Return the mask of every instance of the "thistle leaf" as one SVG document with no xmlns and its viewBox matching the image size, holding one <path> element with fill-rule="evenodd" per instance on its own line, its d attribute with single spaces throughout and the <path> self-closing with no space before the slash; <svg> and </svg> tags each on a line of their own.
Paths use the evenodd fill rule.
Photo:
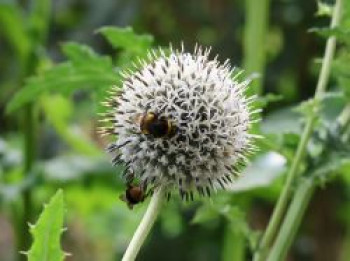
<svg viewBox="0 0 350 261">
<path fill-rule="evenodd" d="M 52 92 L 61 94 L 68 97 L 73 92 L 78 89 L 86 88 L 95 89 L 96 92 L 104 91 L 117 82 L 118 76 L 110 58 L 105 56 L 101 56 L 96 53 L 89 47 L 75 43 L 68 43 L 63 46 L 63 51 L 69 59 L 69 61 L 59 64 L 35 76 L 28 79 L 24 87 L 17 92 L 7 105 L 7 112 L 12 112 L 31 102 L 37 101 L 39 95 Z"/>
<path fill-rule="evenodd" d="M 62 232 L 64 213 L 64 208 L 63 193 L 60 189 L 52 198 L 49 203 L 46 205 L 37 222 L 35 225 L 30 227 L 30 231 L 33 237 L 33 243 L 30 249 L 27 253 L 28 261 L 63 261 L 65 255 L 60 245 L 60 237 Z"/>
<path fill-rule="evenodd" d="M 153 36 L 145 34 L 141 35 L 136 34 L 131 27 L 121 28 L 109 26 L 106 26 L 99 29 L 98 32 L 100 32 L 114 48 L 120 48 L 125 50 L 131 52 L 138 54 L 142 54 L 146 50 L 150 48 L 154 40 Z"/>
</svg>

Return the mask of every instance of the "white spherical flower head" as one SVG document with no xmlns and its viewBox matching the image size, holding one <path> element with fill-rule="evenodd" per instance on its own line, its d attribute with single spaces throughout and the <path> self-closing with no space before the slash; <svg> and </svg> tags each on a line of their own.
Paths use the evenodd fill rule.
<svg viewBox="0 0 350 261">
<path fill-rule="evenodd" d="M 247 133 L 253 118 L 249 105 L 255 98 L 247 98 L 244 93 L 250 80 L 238 82 L 237 75 L 227 62 L 221 64 L 215 59 L 209 60 L 209 49 L 196 48 L 193 54 L 183 51 L 173 51 L 167 56 L 162 50 L 159 55 L 149 54 L 151 63 L 141 62 L 141 68 L 137 72 L 123 73 L 124 80 L 122 88 L 116 88 L 116 92 L 110 98 L 107 103 L 110 108 L 107 119 L 112 125 L 103 129 L 105 133 L 115 135 L 117 139 L 107 148 L 114 156 L 113 162 L 117 164 L 122 163 L 127 167 L 124 173 L 126 180 L 138 179 L 142 187 L 148 187 L 152 190 L 159 185 L 165 186 L 169 194 L 176 187 L 182 198 L 193 199 L 193 191 L 197 191 L 201 195 L 210 195 L 211 191 L 219 188 L 223 188 L 232 182 L 234 177 L 238 175 L 237 164 L 247 161 L 245 154 L 253 149 L 252 141 L 253 135 Z"/>
</svg>

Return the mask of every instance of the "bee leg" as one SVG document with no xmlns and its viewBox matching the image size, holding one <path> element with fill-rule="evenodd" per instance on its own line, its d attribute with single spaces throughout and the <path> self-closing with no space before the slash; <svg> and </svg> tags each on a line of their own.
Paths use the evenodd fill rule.
<svg viewBox="0 0 350 261">
<path fill-rule="evenodd" d="M 126 176 L 126 184 L 129 189 L 135 177 L 134 173 L 130 170 L 128 174 L 124 176 Z"/>
<path fill-rule="evenodd" d="M 147 115 L 148 112 L 151 107 L 151 106 L 149 103 L 146 107 L 144 114 L 144 116 Z"/>
<path fill-rule="evenodd" d="M 120 200 L 124 202 L 128 202 L 127 201 L 125 194 L 121 194 L 119 197 Z"/>
<path fill-rule="evenodd" d="M 127 205 L 130 210 L 133 210 L 133 207 L 134 205 L 128 202 Z"/>
</svg>

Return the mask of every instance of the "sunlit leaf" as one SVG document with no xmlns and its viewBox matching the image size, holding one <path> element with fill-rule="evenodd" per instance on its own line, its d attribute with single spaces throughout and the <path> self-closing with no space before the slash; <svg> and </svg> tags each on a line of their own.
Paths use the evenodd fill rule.
<svg viewBox="0 0 350 261">
<path fill-rule="evenodd" d="M 333 9 L 332 6 L 320 0 L 317 0 L 317 10 L 316 15 L 319 16 L 326 16 L 330 17 L 332 14 Z"/>
<path fill-rule="evenodd" d="M 112 69 L 112 63 L 110 57 L 106 56 L 102 56 L 98 54 L 90 47 L 86 45 L 81 44 L 74 42 L 67 42 L 62 45 L 62 51 L 65 55 L 76 67 L 80 68 L 89 68 L 89 65 L 86 63 L 93 63 L 93 65 L 97 67 L 101 67 L 103 69 L 108 69 L 106 68 Z"/>
<path fill-rule="evenodd" d="M 61 248 L 60 240 L 63 229 L 64 209 L 63 193 L 60 189 L 51 199 L 48 205 L 46 205 L 38 220 L 36 224 L 30 227 L 30 231 L 33 237 L 33 241 L 32 245 L 30 249 L 27 253 L 28 261 L 63 261 L 65 255 Z"/>
<path fill-rule="evenodd" d="M 152 35 L 145 34 L 141 35 L 135 33 L 131 27 L 120 28 L 118 27 L 107 26 L 101 28 L 98 30 L 108 41 L 114 48 L 120 48 L 125 50 L 131 52 L 138 54 L 144 53 L 146 50 L 150 48 L 154 40 Z"/>
<path fill-rule="evenodd" d="M 116 84 L 119 77 L 116 72 L 109 57 L 100 56 L 95 53 L 88 47 L 73 43 L 62 46 L 65 53 L 72 61 L 65 62 L 51 68 L 35 76 L 28 79 L 26 84 L 22 89 L 17 92 L 7 105 L 7 111 L 12 112 L 20 108 L 27 103 L 35 101 L 40 95 L 49 92 L 60 93 L 65 96 L 68 96 L 77 89 L 88 88 L 96 89 L 100 92 L 109 88 L 114 84 Z"/>
<path fill-rule="evenodd" d="M 312 28 L 308 30 L 309 32 L 316 33 L 321 36 L 325 38 L 331 37 L 333 36 L 337 38 L 337 41 L 345 43 L 350 43 L 350 38 L 349 40 L 350 32 L 349 28 L 343 27 L 336 27 L 334 28 Z"/>
</svg>

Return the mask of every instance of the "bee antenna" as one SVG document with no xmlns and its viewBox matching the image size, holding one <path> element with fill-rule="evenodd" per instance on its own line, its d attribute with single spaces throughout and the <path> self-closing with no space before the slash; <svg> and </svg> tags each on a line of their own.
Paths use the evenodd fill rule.
<svg viewBox="0 0 350 261">
<path fill-rule="evenodd" d="M 160 109 L 158 114 L 159 114 L 165 111 L 166 107 L 167 106 L 164 106 Z"/>
</svg>

